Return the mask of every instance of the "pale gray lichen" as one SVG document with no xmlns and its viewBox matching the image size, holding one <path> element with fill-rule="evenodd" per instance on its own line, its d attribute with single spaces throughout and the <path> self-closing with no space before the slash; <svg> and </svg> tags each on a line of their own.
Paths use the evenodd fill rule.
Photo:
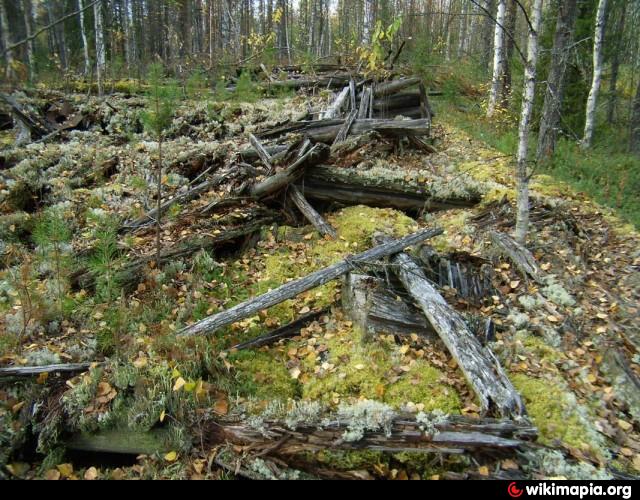
<svg viewBox="0 0 640 500">
<path fill-rule="evenodd" d="M 347 429 L 341 438 L 346 442 L 357 442 L 363 439 L 366 432 L 376 432 L 383 431 L 387 437 L 391 437 L 393 418 L 394 420 L 395 413 L 391 407 L 385 404 L 375 401 L 366 400 L 350 405 L 340 405 L 337 415 L 340 421 L 346 423 Z"/>
<path fill-rule="evenodd" d="M 539 307 L 541 303 L 536 297 L 525 295 L 518 298 L 519 303 L 524 307 L 526 311 L 531 311 Z"/>
<path fill-rule="evenodd" d="M 557 478 L 562 477 L 571 480 L 611 480 L 612 476 L 604 469 L 599 469 L 588 463 L 583 462 L 569 463 L 559 451 L 544 449 L 537 450 L 528 452 L 524 455 L 528 463 L 524 467 L 525 471 L 531 474 L 541 474 L 547 478 Z"/>
<path fill-rule="evenodd" d="M 31 366 L 43 366 L 60 364 L 61 360 L 60 356 L 46 348 L 31 352 L 26 355 L 27 364 Z"/>
<path fill-rule="evenodd" d="M 298 402 L 294 402 L 292 408 L 287 413 L 285 417 L 285 424 L 289 429 L 294 430 L 302 426 L 313 426 L 318 425 L 324 407 L 318 401 L 300 401 Z"/>
<path fill-rule="evenodd" d="M 524 313 L 513 312 L 507 317 L 507 321 L 511 322 L 517 330 L 521 330 L 527 327 L 529 323 L 530 319 L 528 315 Z"/>
<path fill-rule="evenodd" d="M 416 420 L 420 426 L 420 430 L 429 436 L 433 437 L 439 433 L 438 426 L 446 423 L 449 416 L 439 409 L 437 409 L 428 414 L 423 412 L 418 413 Z"/>
<path fill-rule="evenodd" d="M 542 288 L 541 292 L 545 297 L 556 305 L 570 307 L 574 306 L 576 303 L 575 299 L 568 293 L 566 289 L 559 284 L 553 276 L 551 276 L 546 279 L 546 287 Z"/>
</svg>

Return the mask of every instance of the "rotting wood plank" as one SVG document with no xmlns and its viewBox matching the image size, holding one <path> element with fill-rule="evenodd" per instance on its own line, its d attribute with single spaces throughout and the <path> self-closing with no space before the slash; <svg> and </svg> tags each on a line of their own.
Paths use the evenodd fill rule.
<svg viewBox="0 0 640 500">
<path fill-rule="evenodd" d="M 337 238 L 337 232 L 313 207 L 306 199 L 297 186 L 293 185 L 289 187 L 289 195 L 292 201 L 309 222 L 316 228 L 321 235 L 333 239 Z"/>
<path fill-rule="evenodd" d="M 413 260 L 410 256 L 404 253 L 400 253 L 391 258 L 392 269 L 436 331 L 446 346 L 470 385 L 480 400 L 483 414 L 497 414 L 507 417 L 524 415 L 526 411 L 523 401 L 492 352 L 481 345 L 464 320 L 446 301 L 429 281 L 424 272 Z M 381 243 L 389 240 L 383 236 L 377 236 L 374 241 Z"/>
</svg>

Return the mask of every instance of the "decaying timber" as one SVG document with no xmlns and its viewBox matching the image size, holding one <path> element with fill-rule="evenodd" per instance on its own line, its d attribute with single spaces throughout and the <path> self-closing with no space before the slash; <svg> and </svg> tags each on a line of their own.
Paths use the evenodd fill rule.
<svg viewBox="0 0 640 500">
<path fill-rule="evenodd" d="M 502 253 L 511 260 L 524 276 L 529 276 L 537 282 L 542 282 L 543 273 L 530 251 L 522 245 L 506 234 L 494 231 L 488 232 L 492 242 L 499 250 Z"/>
<path fill-rule="evenodd" d="M 492 352 L 487 348 L 483 347 L 462 318 L 446 301 L 432 285 L 421 268 L 407 254 L 401 253 L 392 257 L 391 261 L 394 272 L 437 332 L 480 400 L 483 414 L 498 414 L 504 416 L 520 416 L 526 413 L 523 401 Z M 378 237 L 377 242 L 384 242 L 386 237 Z"/>
<path fill-rule="evenodd" d="M 283 285 L 278 288 L 258 297 L 244 302 L 232 308 L 212 316 L 184 329 L 178 333 L 180 337 L 189 337 L 213 333 L 217 330 L 295 297 L 309 290 L 316 288 L 336 279 L 350 271 L 357 265 L 361 265 L 378 260 L 401 251 L 407 248 L 439 235 L 444 231 L 440 229 L 426 229 L 401 239 L 385 243 L 353 257 L 341 261 L 333 265 L 304 277 Z"/>
<path fill-rule="evenodd" d="M 316 228 L 321 235 L 333 239 L 337 238 L 337 232 L 313 207 L 306 199 L 297 186 L 294 185 L 289 188 L 289 195 L 292 201 L 309 222 Z"/>
<path fill-rule="evenodd" d="M 73 364 L 61 364 L 41 366 L 21 367 L 0 368 L 0 378 L 5 377 L 29 377 L 39 375 L 45 373 L 53 374 L 64 373 L 75 373 L 89 370 L 93 364 L 90 363 L 77 363 Z"/>
<path fill-rule="evenodd" d="M 305 424 L 295 425 L 281 421 L 264 421 L 257 429 L 244 422 L 216 423 L 205 437 L 209 443 L 231 443 L 243 446 L 250 446 L 255 451 L 264 450 L 265 455 L 276 456 L 285 459 L 298 454 L 329 449 L 342 450 L 366 450 L 390 452 L 411 452 L 456 454 L 497 450 L 515 452 L 524 448 L 537 437 L 537 429 L 526 421 L 475 419 L 460 417 L 437 417 L 408 415 L 395 413 L 385 417 L 379 428 L 365 431 L 360 439 L 350 438 L 350 422 L 338 415 L 327 417 L 316 425 Z"/>
<path fill-rule="evenodd" d="M 388 286 L 383 279 L 359 274 L 349 273 L 344 279 L 342 291 L 342 306 L 344 311 L 359 329 L 364 333 L 367 338 L 383 334 L 406 335 L 415 334 L 429 338 L 435 338 L 436 334 L 433 328 L 428 322 L 423 314 Z"/>
</svg>

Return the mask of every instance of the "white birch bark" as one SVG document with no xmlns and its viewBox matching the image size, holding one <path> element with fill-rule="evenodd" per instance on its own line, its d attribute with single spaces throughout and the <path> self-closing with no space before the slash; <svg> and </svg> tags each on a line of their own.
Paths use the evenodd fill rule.
<svg viewBox="0 0 640 500">
<path fill-rule="evenodd" d="M 11 41 L 9 33 L 9 26 L 7 14 L 4 3 L 0 0 L 0 24 L 2 35 L 2 42 L 5 49 L 11 45 Z M 12 79 L 14 75 L 14 54 L 12 50 L 8 50 L 5 54 L 6 61 L 7 67 L 7 78 Z"/>
<path fill-rule="evenodd" d="M 607 0 L 599 0 L 598 10 L 597 10 L 594 40 L 593 59 L 593 77 L 592 84 L 587 103 L 586 118 L 584 136 L 582 143 L 582 148 L 590 148 L 592 144 L 595 125 L 595 119 L 598 96 L 601 84 L 602 68 L 602 62 L 603 56 L 602 51 L 605 23 L 605 17 L 607 5 Z"/>
<path fill-rule="evenodd" d="M 499 97 L 501 94 L 500 90 L 503 80 L 503 71 L 504 67 L 503 60 L 505 56 L 504 51 L 505 33 L 503 28 L 506 20 L 506 0 L 499 0 L 497 12 L 494 36 L 494 49 L 493 72 L 492 83 L 487 111 L 487 117 L 491 118 L 495 112 Z"/>
<path fill-rule="evenodd" d="M 98 86 L 98 92 L 101 97 L 104 93 L 104 76 L 106 68 L 106 55 L 104 39 L 104 26 L 103 19 L 102 2 L 99 2 L 94 5 L 95 29 L 96 57 L 97 64 L 96 65 L 97 72 L 96 74 Z"/>
<path fill-rule="evenodd" d="M 89 51 L 89 46 L 86 31 L 85 21 L 84 4 L 84 0 L 78 0 L 78 7 L 80 10 L 79 18 L 80 22 L 80 27 L 82 43 L 83 47 L 84 63 L 84 72 L 85 76 L 89 75 L 91 71 L 91 63 Z"/>
<path fill-rule="evenodd" d="M 523 104 L 519 129 L 519 140 L 516 171 L 517 183 L 517 208 L 516 239 L 521 245 L 525 243 L 529 225 L 529 172 L 527 166 L 528 149 L 536 81 L 536 68 L 538 56 L 538 40 L 541 23 L 543 0 L 534 0 L 531 21 L 532 26 L 529 31 L 527 62 L 525 68 Z"/>
</svg>

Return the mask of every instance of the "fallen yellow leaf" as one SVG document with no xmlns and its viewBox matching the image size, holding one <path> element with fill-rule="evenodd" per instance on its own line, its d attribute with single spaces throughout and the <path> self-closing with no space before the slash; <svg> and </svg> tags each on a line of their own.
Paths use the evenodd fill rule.
<svg viewBox="0 0 640 500">
<path fill-rule="evenodd" d="M 164 456 L 164 458 L 167 462 L 171 462 L 172 463 L 176 461 L 178 457 L 177 452 L 173 451 L 171 451 Z"/>
<path fill-rule="evenodd" d="M 180 391 L 186 384 L 186 381 L 181 377 L 179 377 L 176 381 L 173 387 L 173 391 L 176 392 Z"/>
</svg>

